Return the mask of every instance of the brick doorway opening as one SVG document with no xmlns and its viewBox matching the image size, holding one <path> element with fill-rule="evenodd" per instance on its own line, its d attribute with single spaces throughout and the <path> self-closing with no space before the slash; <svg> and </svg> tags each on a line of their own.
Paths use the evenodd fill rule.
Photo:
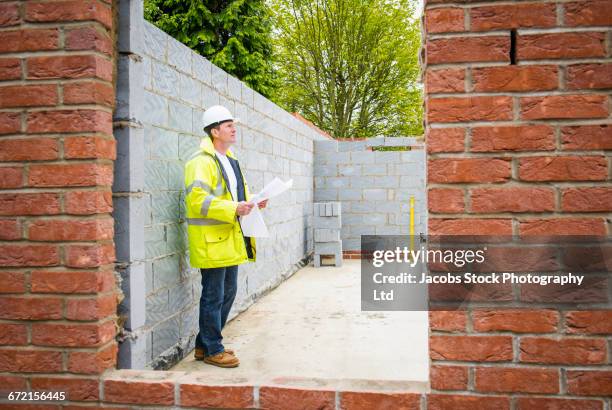
<svg viewBox="0 0 612 410">
<path fill-rule="evenodd" d="M 112 123 L 113 103 L 113 13 L 116 9 L 121 26 L 140 2 L 82 1 L 16 1 L 2 2 L 2 82 L 1 110 L 3 215 L 2 222 L 3 345 L 0 351 L 1 381 L 9 390 L 67 390 L 69 403 L 48 403 L 45 408 L 89 408 L 103 402 L 103 407 L 182 406 L 186 407 L 285 408 L 287 403 L 303 402 L 318 408 L 358 408 L 368 402 L 371 408 L 560 408 L 609 409 L 612 381 L 609 350 L 612 318 L 610 309 L 533 311 L 504 316 L 497 312 L 483 318 L 470 312 L 432 316 L 430 340 L 447 349 L 432 354 L 431 392 L 423 395 L 340 393 L 310 389 L 211 386 L 180 373 L 118 370 L 113 265 L 115 248 L 109 228 L 112 169 L 126 163 L 115 160 Z M 570 1 L 478 2 L 427 0 L 425 18 L 426 92 L 430 230 L 443 233 L 505 233 L 538 232 L 610 234 L 610 186 L 610 29 L 612 25 L 609 0 Z M 135 33 L 118 44 L 122 65 L 132 58 L 128 44 L 143 34 Z M 32 407 L 3 399 L 4 408 Z M 138 144 L 138 123 L 120 124 L 135 129 L 133 143 Z M 126 122 L 133 118 L 120 101 L 115 111 L 124 110 Z"/>
</svg>

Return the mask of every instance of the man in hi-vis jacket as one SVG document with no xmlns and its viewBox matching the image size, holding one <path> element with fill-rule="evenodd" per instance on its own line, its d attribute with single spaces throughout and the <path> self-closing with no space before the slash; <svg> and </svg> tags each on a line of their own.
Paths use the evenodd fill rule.
<svg viewBox="0 0 612 410">
<path fill-rule="evenodd" d="M 223 347 L 221 332 L 225 324 L 237 291 L 238 265 L 250 261 L 255 261 L 256 251 L 254 238 L 243 236 L 239 216 L 248 215 L 254 205 L 247 202 L 251 196 L 237 160 L 229 149 L 236 141 L 235 119 L 224 106 L 213 106 L 203 113 L 203 127 L 208 136 L 203 138 L 199 154 L 185 165 L 186 209 L 191 267 L 200 268 L 202 277 L 202 292 L 200 300 L 199 331 L 196 340 L 195 358 L 210 364 L 222 367 L 235 367 L 239 365 L 239 361 L 233 351 Z M 258 203 L 259 208 L 265 208 L 267 201 Z"/>
</svg>

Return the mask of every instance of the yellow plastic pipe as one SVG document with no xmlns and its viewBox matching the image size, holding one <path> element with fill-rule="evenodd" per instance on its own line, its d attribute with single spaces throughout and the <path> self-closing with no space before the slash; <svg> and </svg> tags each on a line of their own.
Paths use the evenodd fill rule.
<svg viewBox="0 0 612 410">
<path fill-rule="evenodd" d="M 410 196 L 410 226 L 409 230 L 410 238 L 410 251 L 414 250 L 414 196 Z M 413 254 L 412 252 L 410 253 Z"/>
</svg>

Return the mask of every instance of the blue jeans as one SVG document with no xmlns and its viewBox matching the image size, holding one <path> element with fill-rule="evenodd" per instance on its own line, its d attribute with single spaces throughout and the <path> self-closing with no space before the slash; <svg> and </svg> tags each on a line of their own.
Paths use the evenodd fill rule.
<svg viewBox="0 0 612 410">
<path fill-rule="evenodd" d="M 214 355 L 224 351 L 224 347 L 221 342 L 223 338 L 221 332 L 225 324 L 237 292 L 237 283 L 238 265 L 216 268 L 201 269 L 202 281 L 202 291 L 200 300 L 199 323 L 199 332 L 196 338 L 195 344 L 196 348 L 203 348 L 206 356 Z"/>
</svg>

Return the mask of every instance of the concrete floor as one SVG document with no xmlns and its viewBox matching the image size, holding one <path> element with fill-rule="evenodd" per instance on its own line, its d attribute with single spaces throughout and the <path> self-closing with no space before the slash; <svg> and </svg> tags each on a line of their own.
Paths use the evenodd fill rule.
<svg viewBox="0 0 612 410">
<path fill-rule="evenodd" d="M 251 383 L 255 385 L 284 385 L 304 387 L 319 387 L 348 390 L 401 391 L 425 392 L 428 385 L 428 312 L 361 312 L 360 307 L 360 260 L 344 260 L 343 267 L 305 267 L 229 323 L 223 331 L 225 347 L 234 349 L 241 363 L 238 368 L 224 369 L 193 360 L 193 353 L 170 370 L 194 372 L 212 383 Z"/>
</svg>

